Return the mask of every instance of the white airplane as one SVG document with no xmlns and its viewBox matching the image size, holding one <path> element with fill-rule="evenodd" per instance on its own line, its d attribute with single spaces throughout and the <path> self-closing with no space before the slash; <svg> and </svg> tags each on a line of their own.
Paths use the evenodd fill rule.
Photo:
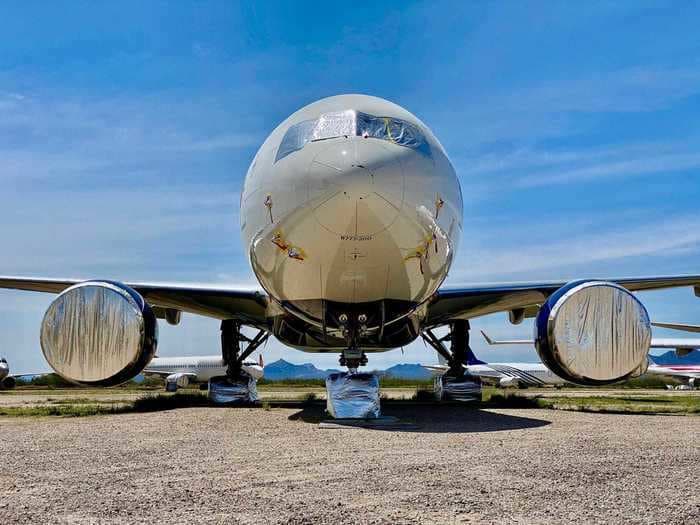
<svg viewBox="0 0 700 525">
<path fill-rule="evenodd" d="M 14 388 L 16 383 L 14 379 L 10 374 L 10 370 L 8 362 L 5 358 L 0 358 L 0 389 L 9 389 Z"/>
<path fill-rule="evenodd" d="M 6 358 L 2 357 L 0 360 L 0 390 L 7 390 L 15 388 L 17 378 L 32 376 L 44 375 L 42 374 L 33 374 L 29 373 L 25 374 L 10 374 L 10 367 Z"/>
<path fill-rule="evenodd" d="M 560 386 L 573 383 L 557 376 L 542 363 L 520 363 L 516 362 L 496 363 L 488 363 L 477 359 L 463 366 L 467 374 L 478 378 L 484 382 L 493 384 L 502 388 L 523 387 Z M 694 389 L 696 381 L 700 376 L 700 365 L 657 365 L 651 357 L 646 373 L 650 375 L 673 376 L 689 380 L 687 385 Z M 439 364 L 435 365 L 423 365 L 437 377 L 449 372 L 449 366 Z"/>
<path fill-rule="evenodd" d="M 536 315 L 538 352 L 544 364 L 559 377 L 578 384 L 593 385 L 612 383 L 645 372 L 652 332 L 647 311 L 633 291 L 692 286 L 700 295 L 700 275 L 665 276 L 514 283 L 475 283 L 447 287 L 443 285 L 458 251 L 462 229 L 463 205 L 460 183 L 445 150 L 426 124 L 402 107 L 382 99 L 363 95 L 343 95 L 322 99 L 297 111 L 274 129 L 255 155 L 245 178 L 240 201 L 241 238 L 259 287 L 0 276 L 0 288 L 57 293 L 41 324 L 41 347 L 48 364 L 62 377 L 84 385 L 115 385 L 139 374 L 153 358 L 157 341 L 157 317 L 177 325 L 183 312 L 221 319 L 222 355 L 230 378 L 238 377 L 244 359 L 272 334 L 285 345 L 310 352 L 338 352 L 341 365 L 353 370 L 367 363 L 368 354 L 399 348 L 422 336 L 450 364 L 448 377 L 463 378 L 469 339 L 469 318 L 505 311 L 513 324 Z M 241 328 L 247 326 L 259 331 L 254 338 L 243 338 Z M 448 337 L 437 338 L 435 328 L 449 327 Z"/>
<path fill-rule="evenodd" d="M 572 384 L 552 373 L 543 363 L 487 363 L 478 359 L 470 350 L 465 367 L 466 373 L 497 384 L 502 387 L 536 386 Z M 690 386 L 694 387 L 696 378 L 700 378 L 700 365 L 660 365 L 654 362 L 654 358 L 649 356 L 649 363 L 645 374 L 682 377 L 688 380 Z M 700 339 L 652 338 L 651 348 L 673 348 L 682 353 L 700 348 Z M 529 339 L 495 340 L 489 337 L 485 332 L 480 331 L 484 338 L 489 345 L 507 345 L 534 344 L 535 340 Z M 446 372 L 448 366 L 442 364 L 438 365 L 428 365 L 425 367 L 436 375 Z"/>
<path fill-rule="evenodd" d="M 221 356 L 209 356 L 171 357 L 154 357 L 150 363 L 145 367 L 142 373 L 147 376 L 152 375 L 163 377 L 165 381 L 166 390 L 175 391 L 179 388 L 186 387 L 191 382 L 204 383 L 215 377 L 225 376 L 227 367 Z M 241 363 L 242 370 L 256 380 L 262 379 L 264 373 L 262 355 L 259 361 L 247 360 Z"/>
</svg>

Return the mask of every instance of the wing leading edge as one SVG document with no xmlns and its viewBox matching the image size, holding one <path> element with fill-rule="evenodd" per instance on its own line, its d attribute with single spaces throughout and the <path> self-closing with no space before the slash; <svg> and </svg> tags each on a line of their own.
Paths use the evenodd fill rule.
<svg viewBox="0 0 700 525">
<path fill-rule="evenodd" d="M 434 326 L 443 324 L 455 319 L 468 319 L 503 311 L 517 311 L 526 317 L 534 316 L 547 297 L 569 282 L 570 281 L 556 281 L 480 284 L 441 288 L 434 296 L 428 305 L 427 326 Z M 607 279 L 593 279 L 591 280 L 613 282 L 633 291 L 656 290 L 675 287 L 694 286 L 696 295 L 700 295 L 700 275 L 682 275 L 676 276 Z"/>
<path fill-rule="evenodd" d="M 142 283 L 125 283 L 144 297 L 150 305 L 173 309 L 219 319 L 237 319 L 255 325 L 260 325 L 266 322 L 265 312 L 268 305 L 268 296 L 260 290 L 253 288 L 192 284 Z M 9 289 L 53 293 L 60 293 L 72 285 L 85 281 L 85 279 L 58 279 L 0 276 L 0 289 Z"/>
<path fill-rule="evenodd" d="M 535 315 L 540 305 L 553 293 L 570 281 L 545 281 L 539 282 L 481 284 L 444 288 L 440 289 L 428 303 L 426 326 L 436 326 L 457 319 L 467 319 L 498 312 L 520 310 L 526 317 Z M 237 319 L 255 325 L 265 324 L 269 298 L 263 291 L 254 288 L 192 284 L 142 283 L 124 283 L 138 292 L 152 305 L 220 319 Z M 700 274 L 677 276 L 610 279 L 595 279 L 617 283 L 632 291 L 654 290 L 677 287 L 696 286 L 696 294 L 700 294 Z M 58 293 L 85 279 L 58 279 L 0 276 L 0 288 L 53 293 Z"/>
</svg>

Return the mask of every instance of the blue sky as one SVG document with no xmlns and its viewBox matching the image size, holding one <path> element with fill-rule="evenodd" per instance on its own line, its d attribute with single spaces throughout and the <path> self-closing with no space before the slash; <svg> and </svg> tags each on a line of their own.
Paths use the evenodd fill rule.
<svg viewBox="0 0 700 525">
<path fill-rule="evenodd" d="M 0 8 L 0 274 L 204 282 L 253 282 L 239 237 L 238 198 L 244 174 L 260 142 L 287 114 L 321 97 L 354 91 L 384 97 L 405 106 L 430 126 L 446 148 L 461 179 L 465 201 L 465 233 L 449 282 L 700 273 L 700 37 L 696 36 L 700 9 L 691 2 L 598 2 L 587 5 L 564 2 L 404 2 L 351 8 L 347 3 L 306 3 L 289 1 L 240 6 L 230 2 L 131 2 L 5 3 Z M 0 291 L 0 351 L 17 371 L 46 370 L 38 342 L 38 328 L 50 295 Z M 187 316 L 178 328 L 163 326 L 160 355 L 218 354 L 218 322 Z M 643 294 L 642 298 L 654 319 L 699 322 L 700 302 L 688 289 Z M 399 362 L 433 362 L 433 353 L 420 344 L 369 358 L 379 368 Z M 503 337 L 529 335 L 530 322 L 513 327 L 502 314 L 473 321 L 473 326 Z M 278 358 L 335 367 L 337 358 L 299 353 L 274 342 L 263 351 L 268 361 Z M 535 360 L 534 350 L 525 347 L 491 350 L 475 337 L 476 352 L 485 360 Z"/>
</svg>

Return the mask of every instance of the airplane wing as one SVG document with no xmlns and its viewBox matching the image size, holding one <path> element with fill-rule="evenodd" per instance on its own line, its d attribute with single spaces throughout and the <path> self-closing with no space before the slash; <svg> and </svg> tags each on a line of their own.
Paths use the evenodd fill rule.
<svg viewBox="0 0 700 525">
<path fill-rule="evenodd" d="M 174 374 L 177 374 L 181 376 L 186 376 L 192 379 L 197 379 L 197 374 L 193 372 L 175 372 L 171 370 L 144 369 L 142 373 L 145 376 L 158 376 L 164 378 Z"/>
<path fill-rule="evenodd" d="M 651 348 L 671 348 L 679 350 L 691 350 L 700 349 L 700 338 L 652 338 L 651 343 Z"/>
<path fill-rule="evenodd" d="M 700 325 L 682 324 L 677 323 L 657 322 L 650 323 L 654 326 L 676 330 L 681 331 L 696 333 L 700 333 Z"/>
<path fill-rule="evenodd" d="M 494 369 L 485 366 L 479 367 L 478 371 L 474 366 L 464 364 L 463 366 L 469 374 L 485 378 L 496 379 L 507 377 L 507 375 Z M 422 367 L 433 374 L 433 376 L 444 376 L 449 370 L 449 366 L 441 364 L 423 364 Z"/>
<path fill-rule="evenodd" d="M 146 283 L 125 283 L 144 297 L 149 304 L 219 319 L 235 319 L 255 325 L 265 324 L 266 318 L 265 314 L 268 303 L 268 296 L 262 291 L 254 288 L 236 287 L 221 285 L 201 285 Z M 0 289 L 10 289 L 54 293 L 58 293 L 75 284 L 86 281 L 83 279 L 56 279 L 0 276 Z"/>
<path fill-rule="evenodd" d="M 515 312 L 525 317 L 534 317 L 540 307 L 550 295 L 570 281 L 545 281 L 539 282 L 479 284 L 440 288 L 429 302 L 426 322 L 427 326 L 437 326 L 456 319 L 468 319 L 503 311 Z M 700 296 L 700 275 L 683 275 L 679 276 L 606 279 L 594 279 L 616 283 L 632 291 L 656 290 L 667 288 L 690 286 L 696 287 L 696 294 Z"/>
<path fill-rule="evenodd" d="M 650 348 L 672 348 L 678 350 L 687 350 L 689 352 L 696 349 L 700 349 L 700 338 L 660 338 L 652 337 L 650 344 Z M 488 345 L 521 345 L 528 344 L 535 345 L 534 339 L 521 339 L 499 340 L 494 339 L 487 335 L 485 331 L 481 330 L 481 333 Z"/>
</svg>

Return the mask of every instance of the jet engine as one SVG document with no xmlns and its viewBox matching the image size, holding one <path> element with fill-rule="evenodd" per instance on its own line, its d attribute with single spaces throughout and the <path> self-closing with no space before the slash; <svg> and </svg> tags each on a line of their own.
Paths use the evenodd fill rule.
<svg viewBox="0 0 700 525">
<path fill-rule="evenodd" d="M 15 388 L 16 384 L 16 380 L 15 378 L 11 376 L 6 376 L 0 383 L 0 389 L 7 389 L 7 390 Z"/>
<path fill-rule="evenodd" d="M 156 317 L 142 296 L 124 284 L 106 281 L 89 281 L 69 287 L 51 303 L 42 321 L 40 341 L 44 357 L 57 374 L 69 381 L 83 385 L 112 386 L 130 379 L 142 371 L 155 354 L 158 334 Z"/>
<path fill-rule="evenodd" d="M 584 385 L 600 385 L 609 384 L 642 374 L 646 371 L 651 340 L 651 325 L 647 311 L 640 301 L 629 291 L 614 283 L 599 281 L 574 281 L 564 286 L 551 295 L 539 311 L 535 323 L 535 345 L 542 362 L 558 376 L 573 383 Z"/>
<path fill-rule="evenodd" d="M 502 388 L 518 388 L 519 386 L 519 382 L 517 378 L 513 377 L 504 377 L 499 380 L 499 386 Z"/>
<path fill-rule="evenodd" d="M 166 391 L 175 391 L 179 388 L 183 388 L 188 386 L 190 380 L 188 374 L 184 373 L 175 373 L 166 377 L 165 381 Z"/>
</svg>

